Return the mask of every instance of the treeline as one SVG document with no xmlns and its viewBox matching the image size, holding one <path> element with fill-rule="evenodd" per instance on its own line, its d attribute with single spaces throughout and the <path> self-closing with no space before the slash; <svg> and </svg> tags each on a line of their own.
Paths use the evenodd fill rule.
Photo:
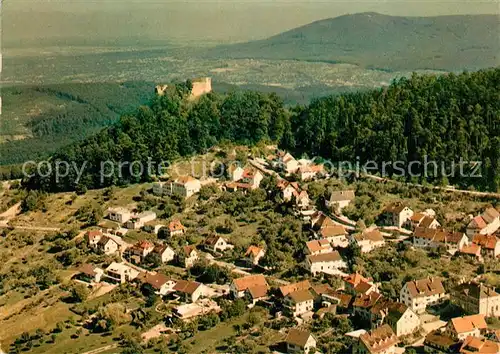
<svg viewBox="0 0 500 354">
<path fill-rule="evenodd" d="M 53 172 L 46 177 L 35 176 L 26 182 L 29 187 L 51 191 L 72 190 L 76 188 L 98 188 L 116 184 L 149 181 L 148 170 L 139 171 L 138 163 L 131 170 L 130 166 L 118 167 L 119 162 L 141 162 L 146 167 L 149 161 L 172 161 L 179 157 L 205 152 L 210 147 L 224 141 L 251 145 L 264 140 L 278 142 L 282 147 L 311 156 L 320 156 L 336 161 L 373 161 L 381 170 L 383 162 L 401 161 L 406 167 L 413 161 L 435 160 L 439 164 L 443 163 L 449 173 L 452 161 L 482 161 L 482 177 L 474 178 L 459 175 L 444 177 L 447 183 L 455 183 L 465 187 L 473 186 L 480 189 L 498 190 L 500 181 L 500 99 L 500 68 L 472 73 L 414 76 L 396 81 L 389 87 L 371 91 L 338 95 L 315 100 L 308 107 L 298 107 L 288 110 L 276 95 L 247 91 L 230 93 L 226 95 L 208 94 L 193 102 L 186 100 L 190 85 L 178 85 L 163 96 L 154 98 L 150 105 L 140 107 L 135 114 L 123 116 L 118 123 L 80 143 L 68 147 L 53 156 L 53 162 L 60 160 L 86 167 L 77 184 L 76 171 L 57 181 Z M 101 176 L 102 161 L 114 161 L 115 172 L 106 171 L 106 177 Z M 443 175 L 429 171 L 429 182 L 443 182 Z M 422 173 L 423 167 L 413 164 L 411 171 L 415 174 Z M 395 172 L 390 165 L 384 169 L 390 174 Z M 472 172 L 470 167 L 465 166 L 464 173 Z"/>
<path fill-rule="evenodd" d="M 499 190 L 500 181 L 500 68 L 470 73 L 440 75 L 414 75 L 410 78 L 403 78 L 393 83 L 390 87 L 368 92 L 332 96 L 313 101 L 306 109 L 293 117 L 293 134 L 295 143 L 287 147 L 315 155 L 323 156 L 336 161 L 355 161 L 358 157 L 361 162 L 374 161 L 381 171 L 383 162 L 402 162 L 407 172 L 411 170 L 414 175 L 424 175 L 424 161 L 436 161 L 438 168 L 437 175 L 432 164 L 428 164 L 427 179 L 431 182 L 448 182 L 465 187 L 474 186 L 481 189 Z M 460 158 L 464 161 L 482 161 L 479 171 L 483 177 L 470 177 L 477 174 L 471 164 L 464 164 L 462 177 L 458 165 Z M 396 172 L 389 164 L 386 168 L 388 175 Z M 450 176 L 443 176 L 440 166 L 444 166 L 444 174 Z M 454 176 L 452 165 L 454 161 L 455 167 Z"/>
<path fill-rule="evenodd" d="M 45 158 L 60 149 L 74 142 L 78 142 L 119 120 L 120 116 L 129 112 L 134 112 L 139 105 L 149 102 L 151 95 L 153 84 L 148 82 L 118 83 L 62 84 L 37 87 L 7 88 L 3 91 L 3 97 L 6 104 L 2 116 L 3 122 L 18 121 L 28 129 L 31 135 L 24 139 L 5 142 L 0 145 L 0 165 L 19 164 L 29 160 Z M 6 135 L 19 134 L 4 123 L 1 133 Z M 0 179 L 3 175 L 12 174 L 16 170 L 0 166 Z M 39 114 L 32 116 L 26 112 L 41 110 Z"/>
</svg>

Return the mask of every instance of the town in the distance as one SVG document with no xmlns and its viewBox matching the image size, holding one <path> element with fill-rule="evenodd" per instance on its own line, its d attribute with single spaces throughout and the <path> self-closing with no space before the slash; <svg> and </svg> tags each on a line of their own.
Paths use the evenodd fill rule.
<svg viewBox="0 0 500 354">
<path fill-rule="evenodd" d="M 342 180 L 321 163 L 263 144 L 251 148 L 230 144 L 212 148 L 207 154 L 176 162 L 157 182 L 76 193 L 57 193 L 46 197 L 41 208 L 32 205 L 40 201 L 16 200 L 19 182 L 5 182 L 1 194 L 2 201 L 13 204 L 2 214 L 3 262 L 22 265 L 18 273 L 3 279 L 4 295 L 0 299 L 0 318 L 7 324 L 2 331 L 3 349 L 15 352 L 76 353 L 112 353 L 123 347 L 122 353 L 209 353 L 217 351 L 231 353 L 269 352 L 284 353 L 500 353 L 500 295 L 495 288 L 499 286 L 500 214 L 494 205 L 497 195 L 418 185 L 354 174 Z M 217 178 L 206 173 L 216 162 L 221 166 Z"/>
</svg>

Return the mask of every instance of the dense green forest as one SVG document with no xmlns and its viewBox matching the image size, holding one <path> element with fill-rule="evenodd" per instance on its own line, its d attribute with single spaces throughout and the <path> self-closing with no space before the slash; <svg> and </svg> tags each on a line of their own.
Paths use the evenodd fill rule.
<svg viewBox="0 0 500 354">
<path fill-rule="evenodd" d="M 43 158 L 72 143 L 83 139 L 116 122 L 125 113 L 134 112 L 139 105 L 147 103 L 151 97 L 153 84 L 149 82 L 125 82 L 121 83 L 93 83 L 49 85 L 18 87 L 7 87 L 2 89 L 3 111 L 0 121 L 0 165 L 15 164 L 29 160 Z M 11 139 L 12 136 L 22 136 L 24 139 Z M 9 171 L 9 167 L 2 167 L 0 170 Z"/>
<path fill-rule="evenodd" d="M 118 169 L 118 161 L 140 161 L 147 167 L 149 161 L 171 161 L 177 158 L 203 152 L 212 146 L 223 141 L 252 145 L 260 141 L 277 141 L 282 147 L 311 156 L 320 156 L 336 161 L 374 161 L 380 164 L 384 161 L 423 161 L 424 157 L 448 164 L 459 159 L 483 161 L 481 178 L 447 177 L 450 183 L 481 189 L 498 190 L 500 179 L 499 167 L 500 131 L 500 68 L 478 72 L 437 76 L 417 76 L 398 80 L 389 87 L 373 91 L 337 95 L 315 100 L 308 106 L 286 109 L 278 95 L 247 91 L 230 93 L 226 95 L 211 93 L 194 102 L 186 100 L 189 90 L 189 84 L 178 85 L 162 97 L 155 97 L 148 106 L 141 106 L 134 115 L 124 115 L 119 122 L 82 142 L 65 148 L 54 155 L 52 161 L 67 161 L 85 167 L 82 178 L 76 183 L 76 171 L 57 181 L 53 172 L 46 177 L 36 176 L 26 181 L 27 187 L 54 191 L 102 187 L 114 184 L 124 184 L 149 180 L 147 168 L 141 173 L 134 167 L 131 174 L 129 165 Z M 115 161 L 116 171 L 112 176 L 101 179 L 101 165 L 102 161 Z M 431 175 L 428 181 L 442 183 L 443 177 Z"/>
</svg>

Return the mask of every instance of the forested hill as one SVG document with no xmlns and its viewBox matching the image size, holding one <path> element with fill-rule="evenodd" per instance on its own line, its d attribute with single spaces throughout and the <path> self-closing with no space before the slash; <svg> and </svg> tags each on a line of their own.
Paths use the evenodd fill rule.
<svg viewBox="0 0 500 354">
<path fill-rule="evenodd" d="M 431 69 L 451 71 L 460 70 L 476 70 L 499 65 L 500 44 L 498 40 L 498 33 L 500 29 L 500 18 L 495 15 L 471 15 L 424 17 L 405 17 L 391 16 L 374 13 L 359 13 L 315 22 L 277 35 L 267 39 L 245 43 L 221 46 L 208 51 L 207 56 L 233 58 L 281 59 L 338 62 L 346 62 L 366 67 L 390 70 L 406 70 Z"/>
<path fill-rule="evenodd" d="M 372 91 L 333 96 L 316 100 L 306 107 L 287 110 L 277 95 L 254 92 L 236 92 L 225 95 L 210 93 L 194 103 L 184 99 L 189 91 L 188 85 L 179 85 L 163 97 L 156 97 L 150 106 L 140 107 L 135 115 L 122 117 L 118 123 L 83 142 L 64 149 L 54 156 L 54 161 L 63 160 L 83 166 L 86 161 L 83 177 L 76 185 L 74 173 L 56 182 L 54 173 L 44 178 L 36 176 L 26 182 L 28 187 L 52 191 L 71 190 L 77 188 L 94 188 L 150 180 L 146 170 L 137 177 L 132 177 L 128 165 L 122 171 L 122 177 L 118 177 L 118 171 L 111 177 L 101 180 L 100 167 L 102 161 L 140 161 L 147 167 L 149 157 L 154 161 L 171 161 L 179 157 L 201 152 L 223 140 L 252 145 L 262 140 L 275 141 L 299 154 L 303 151 L 311 157 L 317 155 L 336 161 L 373 161 L 377 163 L 402 161 L 406 165 L 412 161 L 422 161 L 425 156 L 449 167 L 452 161 L 467 160 L 483 161 L 481 178 L 448 177 L 450 183 L 482 189 L 499 190 L 500 179 L 500 69 L 492 69 L 479 72 L 438 76 L 416 76 L 395 82 L 390 87 Z M 430 175 L 429 182 L 443 182 L 446 178 Z"/>
</svg>

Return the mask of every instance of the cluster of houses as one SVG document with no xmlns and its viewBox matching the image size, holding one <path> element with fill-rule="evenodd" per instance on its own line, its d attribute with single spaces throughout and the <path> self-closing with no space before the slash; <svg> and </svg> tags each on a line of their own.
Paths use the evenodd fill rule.
<svg viewBox="0 0 500 354">
<path fill-rule="evenodd" d="M 192 267 L 203 255 L 203 251 L 213 254 L 222 254 L 235 248 L 226 238 L 215 234 L 207 237 L 201 245 L 186 245 L 175 250 L 165 241 L 185 233 L 186 229 L 179 220 L 173 220 L 165 225 L 155 225 L 156 214 L 152 212 L 135 214 L 124 208 L 109 209 L 109 218 L 129 229 L 141 229 L 158 234 L 158 241 L 141 240 L 132 245 L 125 242 L 119 235 L 108 230 L 88 231 L 85 237 L 90 247 L 106 255 L 119 254 L 123 262 L 114 262 L 104 269 L 87 264 L 82 265 L 78 279 L 89 282 L 133 283 L 143 286 L 147 285 L 157 294 L 166 298 L 175 298 L 182 303 L 173 309 L 173 316 L 186 320 L 221 310 L 213 298 L 225 295 L 233 299 L 245 298 L 251 307 L 260 302 L 278 309 L 277 314 L 293 318 L 299 326 L 289 330 L 285 342 L 288 353 L 309 353 L 315 349 L 318 340 L 302 325 L 313 318 L 330 313 L 356 317 L 365 327 L 346 334 L 354 340 L 353 353 L 394 354 L 403 339 L 425 337 L 424 346 L 427 353 L 500 353 L 499 333 L 488 327 L 485 317 L 500 317 L 500 295 L 493 288 L 477 283 L 461 283 L 447 293 L 441 279 L 433 277 L 408 281 L 404 284 L 397 300 L 385 298 L 379 290 L 379 284 L 358 273 L 346 274 L 348 267 L 345 249 L 353 245 L 363 254 L 385 246 L 387 233 L 383 227 L 372 226 L 362 230 L 357 229 L 354 224 L 342 216 L 342 210 L 355 200 L 354 190 L 334 190 L 324 202 L 324 212 L 316 210 L 307 193 L 299 183 L 278 177 L 277 187 L 284 202 L 292 201 L 309 228 L 311 237 L 304 245 L 304 269 L 312 276 L 339 276 L 343 281 L 342 287 L 334 288 L 326 284 L 315 284 L 308 280 L 281 286 L 274 292 L 263 274 L 253 274 L 234 279 L 221 291 L 195 281 L 173 279 L 163 274 L 139 268 L 153 259 L 161 263 L 175 262 L 185 268 Z M 470 220 L 465 233 L 443 229 L 432 209 L 416 212 L 401 203 L 394 203 L 383 210 L 380 220 L 386 228 L 404 231 L 411 235 L 409 242 L 413 247 L 474 257 L 478 259 L 500 256 L 500 240 L 497 234 L 500 224 L 500 215 L 493 207 Z M 325 176 L 324 167 L 307 160 L 297 160 L 289 153 L 278 151 L 257 164 L 247 167 L 234 166 L 228 169 L 229 181 L 224 181 L 219 187 L 228 191 L 258 189 L 267 170 L 258 166 L 265 165 L 286 176 L 295 175 L 303 181 Z M 431 307 L 441 304 L 448 299 L 469 315 L 454 318 L 441 328 L 426 335 L 421 317 Z M 200 191 L 202 182 L 188 175 L 169 182 L 158 182 L 153 185 L 153 193 L 158 196 L 173 195 L 183 198 L 189 198 Z M 262 270 L 259 266 L 266 254 L 265 245 L 249 245 L 241 257 L 249 267 Z"/>
<path fill-rule="evenodd" d="M 363 328 L 344 334 L 353 339 L 352 353 L 366 353 L 381 354 L 403 352 L 398 350 L 398 344 L 409 338 L 417 339 L 424 334 L 424 349 L 426 353 L 500 353 L 499 330 L 489 326 L 486 321 L 487 317 L 500 317 L 500 295 L 491 288 L 479 283 L 473 282 L 458 284 L 448 294 L 439 278 L 426 278 L 407 282 L 402 288 L 399 301 L 388 299 L 379 293 L 377 284 L 357 273 L 344 277 L 344 285 L 339 289 L 333 289 L 327 285 L 311 285 L 308 280 L 280 287 L 279 296 L 283 297 L 282 304 L 284 314 L 293 317 L 299 317 L 303 320 L 328 313 L 335 313 L 354 317 L 363 323 Z M 439 328 L 427 333 L 423 330 L 421 317 L 428 307 L 442 304 L 445 300 L 449 300 L 464 311 L 467 315 L 453 318 Z M 317 338 L 302 325 L 289 331 L 285 341 L 289 352 L 298 352 L 307 353 L 316 346 Z"/>
</svg>

